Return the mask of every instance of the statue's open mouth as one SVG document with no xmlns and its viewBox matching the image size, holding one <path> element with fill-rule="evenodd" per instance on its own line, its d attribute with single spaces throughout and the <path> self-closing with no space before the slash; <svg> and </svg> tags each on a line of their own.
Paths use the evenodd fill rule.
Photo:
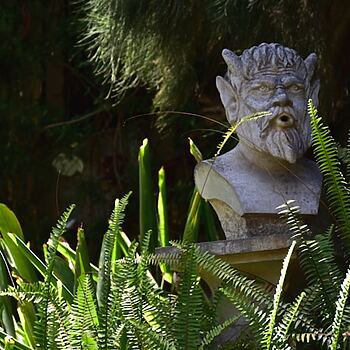
<svg viewBox="0 0 350 350">
<path fill-rule="evenodd" d="M 291 128 L 295 126 L 295 121 L 294 117 L 290 114 L 285 112 L 281 112 L 283 113 L 280 113 L 271 120 L 270 125 L 275 128 L 282 129 L 287 129 Z"/>
</svg>

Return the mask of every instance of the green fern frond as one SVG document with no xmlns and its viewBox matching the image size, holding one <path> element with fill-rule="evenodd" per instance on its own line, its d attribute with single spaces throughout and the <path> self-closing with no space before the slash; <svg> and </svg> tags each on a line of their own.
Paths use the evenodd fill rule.
<svg viewBox="0 0 350 350">
<path fill-rule="evenodd" d="M 40 349 L 56 349 L 60 347 L 67 349 L 72 348 L 72 345 L 70 335 L 70 328 L 68 306 L 66 302 L 61 298 L 59 296 L 56 288 L 50 288 L 49 299 L 38 304 L 38 319 L 34 326 L 35 338 Z"/>
<path fill-rule="evenodd" d="M 346 148 L 346 176 L 348 181 L 349 181 L 350 173 L 350 129 L 348 132 L 348 138 Z"/>
<path fill-rule="evenodd" d="M 246 319 L 248 321 L 252 331 L 259 343 L 263 340 L 263 331 L 265 330 L 268 323 L 268 315 L 264 309 L 254 303 L 254 298 L 247 298 L 247 296 L 242 294 L 238 291 L 232 289 L 227 286 L 219 288 L 222 292 L 235 307 Z"/>
<path fill-rule="evenodd" d="M 140 341 L 144 349 L 155 350 L 176 350 L 178 349 L 175 345 L 173 341 L 169 340 L 165 335 L 155 331 L 149 328 L 148 326 L 141 322 L 137 322 L 137 320 L 130 320 L 131 325 L 132 323 L 133 328 L 137 330 L 139 335 Z"/>
<path fill-rule="evenodd" d="M 339 285 L 342 279 L 342 274 L 335 260 L 335 251 L 332 239 L 332 228 L 323 234 L 317 235 L 311 240 L 312 234 L 308 226 L 303 223 L 299 213 L 299 208 L 294 205 L 293 201 L 290 201 L 281 207 L 280 215 L 284 218 L 293 234 L 293 239 L 298 242 L 298 252 L 300 259 L 300 263 L 310 286 L 319 284 L 321 288 L 321 292 L 317 298 L 318 301 L 323 300 L 325 304 L 320 303 L 321 307 L 319 311 L 318 316 L 326 313 L 325 317 L 328 318 L 328 315 L 333 314 L 334 310 L 334 304 L 337 292 L 334 286 Z"/>
<path fill-rule="evenodd" d="M 38 303 L 42 301 L 44 297 L 45 285 L 43 282 L 25 283 L 21 282 L 17 288 L 13 287 L 10 287 L 5 291 L 0 292 L 0 295 L 4 295 L 13 297 L 15 299 L 19 302 L 25 301 L 29 302 Z"/>
<path fill-rule="evenodd" d="M 69 217 L 75 205 L 71 205 L 62 215 L 57 224 L 52 230 L 50 237 L 50 243 L 48 244 L 47 267 L 44 278 L 45 279 L 43 293 L 43 299 L 39 306 L 38 319 L 35 325 L 35 336 L 42 349 L 49 348 L 50 344 L 55 341 L 50 333 L 55 326 L 61 327 L 61 324 L 57 324 L 58 320 L 52 319 L 52 315 L 49 311 L 49 308 L 54 306 L 52 302 L 56 289 L 51 288 L 51 281 L 59 240 L 65 231 Z"/>
<path fill-rule="evenodd" d="M 199 347 L 198 350 L 203 350 L 212 343 L 215 338 L 217 337 L 225 330 L 229 327 L 233 325 L 240 317 L 241 319 L 241 315 L 234 315 L 226 320 L 222 323 L 215 326 L 205 334 L 204 338 L 203 338 Z"/>
<path fill-rule="evenodd" d="M 260 303 L 270 304 L 271 297 L 264 289 L 256 284 L 255 281 L 250 279 L 246 277 L 241 273 L 226 262 L 214 256 L 207 252 L 200 251 L 198 247 L 195 247 L 196 259 L 198 267 L 203 269 L 227 284 L 230 285 L 231 288 L 236 289 L 248 297 L 253 299 Z"/>
<path fill-rule="evenodd" d="M 289 330 L 290 330 L 293 323 L 294 322 L 296 322 L 297 318 L 297 314 L 299 310 L 301 304 L 306 294 L 305 292 L 302 292 L 295 300 L 286 310 L 283 315 L 283 319 L 279 322 L 278 327 L 276 331 L 276 336 L 283 341 L 287 341 Z"/>
<path fill-rule="evenodd" d="M 325 127 L 322 122 L 320 117 L 318 117 L 316 108 L 313 105 L 312 101 L 309 99 L 308 107 L 308 111 L 311 118 L 313 144 L 317 162 L 324 177 L 324 181 L 331 210 L 335 217 L 339 226 L 340 236 L 345 247 L 350 251 L 350 194 L 349 187 L 340 169 L 340 163 L 338 157 L 336 144 L 330 133 L 329 128 Z"/>
<path fill-rule="evenodd" d="M 59 242 L 60 237 L 63 235 L 66 229 L 67 223 L 72 212 L 75 207 L 75 205 L 71 205 L 62 215 L 60 219 L 58 221 L 56 227 L 53 227 L 52 230 L 47 246 L 48 246 L 47 261 L 47 273 L 51 273 L 53 268 L 55 257 L 57 253 L 57 249 Z M 46 277 L 49 278 L 49 276 Z"/>
<path fill-rule="evenodd" d="M 340 289 L 339 296 L 336 302 L 336 308 L 332 325 L 332 334 L 330 342 L 330 350 L 334 350 L 338 349 L 338 344 L 340 340 L 340 333 L 342 328 L 342 324 L 344 312 L 348 298 L 349 294 L 350 282 L 350 268 L 349 268 Z"/>
<path fill-rule="evenodd" d="M 264 333 L 262 342 L 261 342 L 264 347 L 264 349 L 268 350 L 272 349 L 275 328 L 277 315 L 280 307 L 281 296 L 282 294 L 284 282 L 289 264 L 296 243 L 297 242 L 293 241 L 283 262 L 281 271 L 279 281 L 277 285 L 273 301 L 273 307 L 270 313 L 269 318 L 269 322 L 267 327 Z"/>
<path fill-rule="evenodd" d="M 178 295 L 174 318 L 174 338 L 177 344 L 177 348 L 182 349 L 194 350 L 198 348 L 200 327 L 203 304 L 202 296 L 199 284 L 199 278 L 197 275 L 194 245 L 188 244 L 182 245 L 182 254 L 179 261 L 180 270 L 181 270 L 179 287 L 178 288 Z"/>
<path fill-rule="evenodd" d="M 116 200 L 114 209 L 111 216 L 108 229 L 103 240 L 99 264 L 99 277 L 97 285 L 97 296 L 98 308 L 99 326 L 98 343 L 99 349 L 103 350 L 108 348 L 108 342 L 110 323 L 114 321 L 109 318 L 109 299 L 111 292 L 111 286 L 112 264 L 112 255 L 116 240 L 121 231 L 121 227 L 124 217 L 124 211 L 127 204 L 130 193 L 120 200 Z"/>
<path fill-rule="evenodd" d="M 94 289 L 89 275 L 81 275 L 78 281 L 77 291 L 71 308 L 70 317 L 71 326 L 70 329 L 70 333 L 73 340 L 73 345 L 78 346 L 84 342 L 84 338 L 88 336 L 93 339 L 97 339 L 98 319 L 96 302 Z"/>
<path fill-rule="evenodd" d="M 174 252 L 163 254 L 164 253 L 151 254 L 148 256 L 148 260 L 149 264 L 154 265 L 158 265 L 162 263 L 164 263 L 170 266 L 170 268 L 175 268 L 177 265 L 181 255 L 180 250 L 174 250 Z"/>
</svg>

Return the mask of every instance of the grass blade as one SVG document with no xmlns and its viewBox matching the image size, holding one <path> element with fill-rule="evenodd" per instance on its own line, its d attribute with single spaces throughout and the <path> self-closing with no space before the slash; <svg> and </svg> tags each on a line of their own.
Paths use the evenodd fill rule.
<svg viewBox="0 0 350 350">
<path fill-rule="evenodd" d="M 140 242 L 144 241 L 144 237 L 150 229 L 152 230 L 152 234 L 150 242 L 150 250 L 153 251 L 156 246 L 156 234 L 157 230 L 156 219 L 155 200 L 154 195 L 154 188 L 152 182 L 150 155 L 148 139 L 144 139 L 139 151 L 139 155 L 138 159 L 139 165 L 139 210 L 140 232 Z"/>
<path fill-rule="evenodd" d="M 80 276 L 89 274 L 91 270 L 90 269 L 90 263 L 88 254 L 88 250 L 86 242 L 84 230 L 82 228 L 78 228 L 77 235 L 77 245 L 75 259 L 75 271 L 74 282 L 75 288 L 73 289 L 77 290 L 78 284 L 78 282 L 80 278 Z"/>
<path fill-rule="evenodd" d="M 159 170 L 158 177 L 158 189 L 159 187 L 158 204 L 157 208 L 158 210 L 158 241 L 160 246 L 165 247 L 169 245 L 169 236 L 168 213 L 167 203 L 166 186 L 166 180 L 165 171 L 163 167 Z M 172 283 L 172 276 L 170 268 L 166 264 L 160 263 L 159 265 L 162 273 L 163 279 L 167 281 L 168 283 Z"/>
<path fill-rule="evenodd" d="M 195 189 L 192 196 L 189 210 L 186 222 L 183 236 L 183 240 L 187 242 L 196 242 L 198 238 L 199 220 L 199 214 L 201 205 L 203 200 L 202 199 L 198 191 Z"/>
<path fill-rule="evenodd" d="M 15 326 L 13 320 L 13 316 L 12 305 L 9 297 L 5 296 L 1 296 L 0 299 L 1 318 L 3 326 L 8 334 L 14 337 L 15 335 Z M 7 267 L 4 255 L 0 251 L 0 290 L 3 291 L 7 290 L 8 286 L 8 278 Z"/>
<path fill-rule="evenodd" d="M 47 268 L 46 264 L 41 261 L 20 238 L 13 234 L 9 233 L 8 236 L 20 252 L 24 262 L 28 265 L 30 264 L 36 268 L 41 275 L 45 277 Z M 68 298 L 67 301 L 71 301 L 73 299 L 73 295 L 67 287 L 62 282 L 62 286 L 64 291 L 64 296 Z M 56 275 L 53 275 L 53 279 L 51 283 L 55 286 L 58 280 L 59 280 Z"/>
<path fill-rule="evenodd" d="M 23 240 L 24 240 L 24 236 L 19 222 L 16 216 L 13 211 L 8 208 L 5 204 L 1 203 L 0 204 L 0 230 L 2 233 L 5 232 L 11 232 L 17 235 L 18 236 Z"/>
</svg>

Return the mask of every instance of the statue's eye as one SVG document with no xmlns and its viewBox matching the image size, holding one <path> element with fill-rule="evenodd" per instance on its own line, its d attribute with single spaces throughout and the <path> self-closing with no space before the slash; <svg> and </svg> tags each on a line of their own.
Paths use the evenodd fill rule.
<svg viewBox="0 0 350 350">
<path fill-rule="evenodd" d="M 289 86 L 289 90 L 291 90 L 293 92 L 300 92 L 304 90 L 304 89 L 303 85 L 299 84 L 291 84 L 293 85 Z"/>
<path fill-rule="evenodd" d="M 259 85 L 258 89 L 259 91 L 264 92 L 270 91 L 270 89 L 267 85 L 263 84 L 261 85 Z"/>
</svg>

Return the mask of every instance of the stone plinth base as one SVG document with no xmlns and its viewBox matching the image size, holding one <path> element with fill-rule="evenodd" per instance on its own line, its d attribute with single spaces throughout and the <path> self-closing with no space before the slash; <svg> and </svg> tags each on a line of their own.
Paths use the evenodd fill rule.
<svg viewBox="0 0 350 350">
<path fill-rule="evenodd" d="M 277 284 L 283 260 L 287 253 L 290 243 L 290 234 L 274 234 L 272 235 L 246 238 L 242 239 L 227 240 L 208 242 L 196 243 L 201 250 L 206 251 L 226 261 L 231 265 L 239 270 L 248 274 L 269 282 L 273 284 Z M 156 248 L 156 254 L 164 254 L 173 253 L 178 249 L 174 247 Z M 213 281 L 207 281 L 210 276 L 203 276 L 211 288 L 217 287 L 217 283 Z"/>
<path fill-rule="evenodd" d="M 211 253 L 227 262 L 235 268 L 253 278 L 257 278 L 270 284 L 276 285 L 278 282 L 283 261 L 288 251 L 290 244 L 290 234 L 274 234 L 272 235 L 230 240 L 196 243 L 201 250 Z M 226 330 L 216 341 L 211 349 L 220 349 L 220 346 L 227 343 L 228 341 L 236 339 L 247 326 L 246 321 L 242 318 L 232 327 Z M 218 320 L 222 322 L 237 312 L 228 300 L 223 299 L 219 307 Z M 216 290 L 220 286 L 220 281 L 209 274 L 202 273 L 202 277 L 212 291 Z M 176 252 L 177 248 L 174 247 L 156 248 L 156 254 L 167 254 Z"/>
</svg>

